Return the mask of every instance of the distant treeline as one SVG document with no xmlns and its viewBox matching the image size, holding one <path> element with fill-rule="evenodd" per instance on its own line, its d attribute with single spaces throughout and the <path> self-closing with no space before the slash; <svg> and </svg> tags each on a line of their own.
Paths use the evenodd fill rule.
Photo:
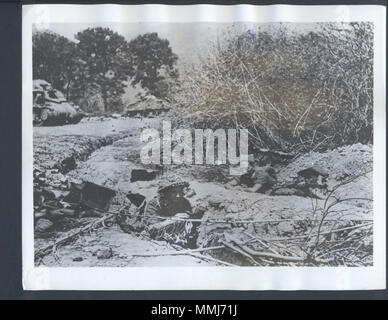
<svg viewBox="0 0 388 320">
<path fill-rule="evenodd" d="M 146 33 L 128 42 L 124 37 L 108 28 L 97 27 L 84 30 L 75 35 L 76 42 L 71 41 L 65 37 L 49 31 L 39 32 L 33 32 L 33 79 L 43 79 L 51 83 L 53 87 L 63 92 L 68 100 L 79 103 L 95 96 L 101 101 L 105 112 L 116 110 L 121 107 L 121 99 L 125 86 L 129 84 L 134 85 L 138 84 L 148 92 L 158 98 L 164 99 L 168 96 L 169 87 L 176 79 L 178 75 L 176 64 L 178 57 L 173 53 L 168 40 L 159 38 L 157 33 Z"/>
</svg>

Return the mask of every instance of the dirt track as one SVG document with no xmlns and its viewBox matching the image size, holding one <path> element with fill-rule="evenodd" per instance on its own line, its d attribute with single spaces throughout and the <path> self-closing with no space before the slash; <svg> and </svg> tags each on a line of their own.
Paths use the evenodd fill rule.
<svg viewBox="0 0 388 320">
<path fill-rule="evenodd" d="M 144 127 L 159 127 L 159 119 L 127 119 L 106 119 L 102 121 L 95 119 L 84 121 L 79 124 L 59 127 L 44 127 L 34 128 L 34 166 L 42 170 L 50 170 L 66 159 L 73 157 L 77 167 L 65 168 L 61 174 L 68 181 L 86 180 L 112 188 L 121 196 L 129 191 L 138 192 L 148 197 L 154 195 L 161 177 L 152 181 L 129 182 L 132 168 L 141 166 L 139 161 L 140 141 L 140 129 Z M 241 187 L 234 187 L 207 178 L 207 172 L 200 174 L 202 169 L 194 166 L 170 166 L 164 173 L 171 181 L 178 177 L 188 181 L 195 194 L 189 199 L 193 206 L 202 206 L 206 208 L 204 219 L 235 220 L 263 220 L 312 219 L 312 200 L 307 197 L 293 196 L 271 196 L 266 194 L 252 193 Z M 123 232 L 116 224 L 96 231 L 89 235 L 82 236 L 72 244 L 62 247 L 59 252 L 60 260 L 56 261 L 51 255 L 42 260 L 45 265 L 52 266 L 183 266 L 216 265 L 214 263 L 187 256 L 134 257 L 135 254 L 175 250 L 163 241 L 151 241 L 143 235 L 137 236 Z M 279 169 L 279 179 L 286 181 L 296 174 L 296 170 L 313 162 L 318 163 L 324 157 L 330 171 L 329 185 L 334 186 L 343 175 L 353 174 L 357 169 L 371 167 L 371 148 L 367 146 L 355 145 L 324 154 L 312 153 L 299 158 L 289 165 Z M 300 226 L 295 223 L 280 222 L 267 225 L 251 223 L 231 224 L 237 228 L 243 228 L 249 232 L 264 235 L 268 238 L 287 237 L 298 235 Z M 366 220 L 371 218 L 371 207 L 360 200 L 352 203 L 340 203 L 330 218 L 348 220 Z M 342 197 L 353 196 L 371 197 L 371 173 L 340 190 Z M 108 259 L 98 259 L 96 254 L 100 249 L 111 248 L 113 255 Z M 205 241 L 208 231 L 215 226 L 202 225 L 198 242 Z M 36 238 L 36 248 L 40 247 L 55 239 L 42 239 Z M 323 206 L 325 200 L 317 200 L 317 206 Z"/>
<path fill-rule="evenodd" d="M 34 153 L 35 167 L 45 171 L 54 168 L 66 158 L 75 157 L 77 168 L 63 174 L 70 181 L 86 180 L 110 187 L 118 191 L 127 192 L 131 184 L 129 181 L 133 160 L 138 157 L 140 145 L 140 129 L 144 127 L 157 126 L 158 120 L 127 119 L 93 119 L 73 125 L 54 127 L 34 127 Z M 144 237 L 139 237 L 123 232 L 116 224 L 107 228 L 99 229 L 89 235 L 84 235 L 70 245 L 62 247 L 59 252 L 60 260 L 56 260 L 52 255 L 45 257 L 42 263 L 47 266 L 166 266 L 170 265 L 189 266 L 214 265 L 214 263 L 186 255 L 145 257 L 132 257 L 133 254 L 168 251 L 175 249 L 164 242 L 156 242 Z M 36 249 L 43 247 L 66 233 L 59 233 L 48 239 L 36 238 L 35 243 Z M 113 256 L 108 259 L 97 259 L 96 251 L 112 248 Z M 95 142 L 95 150 L 87 147 Z M 109 141 L 104 145 L 98 142 Z"/>
</svg>

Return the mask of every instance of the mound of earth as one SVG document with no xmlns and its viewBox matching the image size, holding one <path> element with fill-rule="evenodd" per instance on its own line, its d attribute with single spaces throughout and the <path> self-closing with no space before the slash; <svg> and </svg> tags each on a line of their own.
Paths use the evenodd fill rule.
<svg viewBox="0 0 388 320">
<path fill-rule="evenodd" d="M 298 172 L 304 169 L 314 166 L 320 167 L 328 173 L 327 181 L 328 191 L 341 184 L 345 184 L 338 190 L 340 197 L 348 197 L 373 198 L 373 146 L 369 145 L 364 145 L 359 143 L 357 144 L 341 147 L 324 153 L 312 152 L 305 154 L 299 157 L 286 166 L 280 169 L 277 175 L 279 183 L 287 183 L 291 182 L 298 176 Z M 355 180 L 348 184 L 345 182 L 355 179 Z"/>
</svg>

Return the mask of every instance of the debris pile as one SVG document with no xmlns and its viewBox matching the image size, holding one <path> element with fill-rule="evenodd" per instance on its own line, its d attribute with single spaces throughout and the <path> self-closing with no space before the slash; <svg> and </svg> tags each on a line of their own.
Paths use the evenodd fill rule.
<svg viewBox="0 0 388 320">
<path fill-rule="evenodd" d="M 100 217 L 109 209 L 110 202 L 115 195 L 115 191 L 99 185 L 89 182 L 84 182 L 77 184 L 72 182 L 69 193 L 51 191 L 46 188 L 34 188 L 34 207 L 35 235 L 42 237 L 48 237 L 52 231 L 65 231 L 80 226 L 85 221 L 82 221 L 83 218 Z"/>
<path fill-rule="evenodd" d="M 130 181 L 132 182 L 141 181 L 149 181 L 154 180 L 157 176 L 159 172 L 157 170 L 145 169 L 132 169 L 131 172 L 131 177 Z"/>
</svg>

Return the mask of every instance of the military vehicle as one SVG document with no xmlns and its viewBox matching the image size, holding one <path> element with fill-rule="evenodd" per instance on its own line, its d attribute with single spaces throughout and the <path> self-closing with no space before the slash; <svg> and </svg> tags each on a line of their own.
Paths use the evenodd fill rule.
<svg viewBox="0 0 388 320">
<path fill-rule="evenodd" d="M 170 109 L 169 107 L 163 100 L 155 98 L 154 96 L 150 96 L 146 97 L 142 96 L 140 100 L 130 104 L 127 106 L 126 115 L 130 117 L 144 117 L 153 118 L 161 114 L 169 111 Z"/>
<path fill-rule="evenodd" d="M 50 83 L 44 80 L 33 80 L 33 119 L 34 125 L 53 125 L 76 124 L 86 115 L 81 111 L 79 107 L 68 102 L 60 91 L 53 88 Z"/>
</svg>

